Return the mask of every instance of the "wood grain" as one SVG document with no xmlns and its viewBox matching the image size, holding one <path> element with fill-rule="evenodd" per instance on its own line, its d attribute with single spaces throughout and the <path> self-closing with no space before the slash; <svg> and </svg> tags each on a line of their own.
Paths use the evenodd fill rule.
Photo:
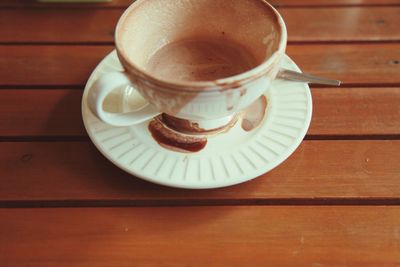
<svg viewBox="0 0 400 267">
<path fill-rule="evenodd" d="M 1 85 L 17 85 L 30 86 L 43 85 L 47 86 L 84 85 L 92 72 L 96 66 L 107 54 L 113 50 L 113 46 L 60 46 L 0 46 L 0 81 Z"/>
<path fill-rule="evenodd" d="M 48 45 L 0 46 L 0 86 L 4 87 L 11 86 L 23 86 L 27 87 L 34 86 L 83 86 L 96 65 L 112 50 L 113 46 L 54 46 Z M 400 86 L 400 44 L 342 44 L 338 45 L 318 44 L 311 45 L 290 45 L 287 50 L 288 53 L 304 71 L 318 75 L 341 79 L 345 85 L 363 85 Z"/>
<path fill-rule="evenodd" d="M 269 0 L 268 2 L 276 6 L 281 7 L 306 6 L 310 7 L 321 6 L 366 6 L 371 5 L 375 6 L 392 5 L 400 5 L 400 0 L 335 0 L 334 2 L 331 0 Z M 124 8 L 130 5 L 134 0 L 112 0 L 111 2 L 101 3 L 39 3 L 35 0 L 2 0 L 0 3 L 0 7 L 64 7 L 80 7 L 100 8 L 119 7 Z"/>
<path fill-rule="evenodd" d="M 181 266 L 327 266 L 397 266 L 400 262 L 399 238 L 400 207 L 387 207 L 383 206 L 369 207 L 340 206 L 324 207 L 256 206 L 228 207 L 107 208 L 47 209 L 0 209 L 0 261 L 6 266 L 25 266 L 29 265 L 52 266 L 133 266 Z"/>
<path fill-rule="evenodd" d="M 308 132 L 309 135 L 400 135 L 400 108 L 400 88 L 329 88 L 325 89 L 312 89 L 313 103 L 313 116 L 311 126 Z"/>
<path fill-rule="evenodd" d="M 399 26 L 400 22 L 400 7 L 388 7 L 358 8 L 354 7 L 348 8 L 339 7 L 337 8 L 292 8 L 279 10 L 284 19 L 288 29 L 289 42 L 328 41 L 326 42 L 339 41 L 392 41 L 400 39 L 400 30 Z"/>
<path fill-rule="evenodd" d="M 60 8 L 38 8 L 34 9 L 0 9 L 0 43 L 83 43 L 106 42 L 112 43 L 114 39 L 114 28 L 124 9 Z M 400 31 L 398 26 L 400 22 L 400 6 L 398 7 L 357 7 L 345 8 L 341 7 L 331 8 L 283 8 L 279 10 L 286 22 L 289 34 L 289 42 L 342 41 L 393 41 L 400 40 Z"/>
<path fill-rule="evenodd" d="M 124 8 L 128 7 L 131 3 L 136 0 L 113 0 L 109 2 L 99 2 L 95 3 L 85 2 L 76 3 L 72 2 L 68 3 L 58 2 L 59 3 L 43 2 L 39 2 L 36 0 L 2 0 L 0 3 L 0 7 L 17 8 L 36 8 L 40 7 L 41 8 L 45 7 L 68 8 L 93 8 L 91 9 L 98 8 Z M 390 3 L 397 0 L 383 0 Z M 374 0 L 366 0 L 369 1 L 376 1 Z M 342 0 L 345 1 L 347 0 Z M 352 1 L 354 0 L 349 0 Z"/>
<path fill-rule="evenodd" d="M 70 8 L 37 8 L 33 9 L 0 9 L 0 31 L 1 33 L 0 42 L 82 42 L 113 42 L 114 32 L 118 19 L 122 14 L 125 9 L 98 9 L 82 8 L 78 9 Z"/>
<path fill-rule="evenodd" d="M 82 201 L 112 205 L 120 204 L 139 205 L 157 205 L 232 204 L 245 203 L 252 204 L 284 199 L 297 203 L 300 199 L 308 200 L 312 203 L 321 199 L 351 199 L 366 200 L 383 198 L 388 199 L 398 199 L 400 192 L 400 161 L 399 157 L 400 141 L 305 141 L 289 159 L 272 171 L 252 181 L 240 185 L 219 189 L 194 191 L 163 187 L 140 180 L 120 170 L 107 160 L 88 142 L 23 142 L 19 143 L 7 142 L 0 143 L 0 184 L 0 205 L 17 205 L 19 201 L 58 201 L 56 204 L 83 205 Z M 13 204 L 8 201 L 17 201 Z"/>
<path fill-rule="evenodd" d="M 355 135 L 359 136 L 384 135 L 400 135 L 400 105 L 400 88 L 329 88 L 325 89 L 312 89 L 314 114 L 308 135 L 329 136 L 344 136 Z M 0 96 L 0 135 L 8 137 L 14 136 L 45 137 L 60 136 L 64 137 L 79 136 L 86 136 L 81 116 L 81 105 L 82 91 L 74 89 L 57 89 L 18 90 L 2 89 Z"/>
<path fill-rule="evenodd" d="M 86 136 L 86 132 L 83 125 L 81 111 L 81 106 L 82 90 L 57 90 L 53 89 L 45 90 L 1 90 L 0 97 L 1 106 L 0 107 L 0 136 Z"/>
<path fill-rule="evenodd" d="M 317 75 L 325 76 L 341 80 L 344 85 L 399 85 L 400 81 L 400 44 L 366 44 L 362 45 L 358 44 L 350 45 L 342 44 L 344 45 L 292 45 L 288 47 L 287 52 L 297 64 L 301 67 L 304 72 L 308 72 Z"/>
<path fill-rule="evenodd" d="M 297 6 L 306 6 L 310 7 L 315 6 L 333 6 L 337 5 L 350 6 L 358 6 L 375 5 L 379 6 L 380 5 L 399 5 L 400 1 L 398 0 L 334 0 L 336 1 L 328 0 L 271 0 L 267 1 L 277 6 L 286 6 L 290 7 Z"/>
</svg>

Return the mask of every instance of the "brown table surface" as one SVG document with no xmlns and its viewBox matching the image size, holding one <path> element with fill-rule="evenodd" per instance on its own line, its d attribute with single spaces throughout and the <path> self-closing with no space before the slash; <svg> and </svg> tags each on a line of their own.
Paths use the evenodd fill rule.
<svg viewBox="0 0 400 267">
<path fill-rule="evenodd" d="M 80 103 L 85 82 L 96 64 L 113 49 L 113 30 L 117 20 L 130 1 L 118 0 L 104 4 L 41 4 L 26 0 L 2 0 L 0 6 L 0 266 L 314 266 L 400 266 L 400 0 L 273 0 L 287 23 L 289 34 L 288 53 L 304 71 L 343 80 L 342 88 L 312 87 L 314 110 L 312 123 L 304 142 L 289 159 L 272 171 L 250 182 L 222 189 L 197 191 L 168 188 L 148 183 L 123 172 L 108 161 L 97 151 L 84 130 L 80 113 Z"/>
</svg>

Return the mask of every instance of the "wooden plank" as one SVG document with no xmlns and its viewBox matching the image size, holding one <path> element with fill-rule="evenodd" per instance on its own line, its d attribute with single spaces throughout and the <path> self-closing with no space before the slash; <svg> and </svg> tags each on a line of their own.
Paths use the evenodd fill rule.
<svg viewBox="0 0 400 267">
<path fill-rule="evenodd" d="M 353 84 L 362 85 L 370 84 L 381 85 L 398 85 L 400 81 L 400 48 L 400 44 L 378 44 L 348 45 L 345 44 L 341 45 L 294 45 L 288 46 L 287 53 L 301 67 L 304 72 L 308 72 L 317 75 L 325 76 L 342 80 L 344 85 L 349 85 Z"/>
<path fill-rule="evenodd" d="M 227 206 L 221 207 L 130 208 L 31 209 L 0 209 L 0 260 L 4 266 L 24 266 L 28 265 L 49 266 L 132 266 L 196 266 L 201 265 L 222 266 L 397 266 L 400 262 L 400 243 L 399 239 L 400 207 L 377 206 L 373 207 L 337 206 L 326 207 L 320 206 L 281 207 L 277 206 Z"/>
<path fill-rule="evenodd" d="M 31 86 L 42 85 L 49 86 L 54 85 L 58 86 L 75 85 L 84 85 L 93 70 L 103 57 L 113 50 L 113 46 L 0 46 L 0 81 L 1 85 L 14 85 Z"/>
<path fill-rule="evenodd" d="M 335 0 L 334 2 L 330 0 L 269 0 L 270 3 L 276 6 L 282 7 L 305 6 L 336 6 L 340 5 L 347 6 L 359 6 L 372 5 L 376 6 L 393 5 L 400 5 L 400 0 Z M 130 5 L 134 0 L 112 0 L 111 2 L 101 3 L 40 3 L 35 0 L 2 0 L 0 3 L 0 7 L 50 7 L 85 7 L 96 8 L 119 7 L 124 8 Z"/>
<path fill-rule="evenodd" d="M 312 89 L 314 107 L 313 118 L 308 135 L 326 135 L 331 136 L 336 135 L 400 135 L 400 105 L 400 88 L 332 88 L 328 89 Z M 74 89 L 58 90 L 53 89 L 21 90 L 10 90 L 2 89 L 0 97 L 0 136 L 86 136 L 81 117 L 81 105 L 82 91 Z"/>
<path fill-rule="evenodd" d="M 306 6 L 312 7 L 313 6 L 340 6 L 338 5 L 347 6 L 364 6 L 371 5 L 378 6 L 383 5 L 381 6 L 388 5 L 400 5 L 400 0 L 334 0 L 336 1 L 328 0 L 269 0 L 269 2 L 276 6 L 283 7 Z"/>
<path fill-rule="evenodd" d="M 61 86 L 78 85 L 83 86 L 96 65 L 107 54 L 112 50 L 113 46 L 56 46 L 46 45 L 8 46 L 0 46 L 0 86 Z M 311 45 L 290 45 L 287 52 L 299 65 L 305 71 L 318 75 L 341 79 L 345 85 L 358 84 L 356 85 L 377 84 L 383 87 L 387 85 L 400 85 L 400 44 L 338 44 L 334 45 L 322 44 L 315 44 Z"/>
<path fill-rule="evenodd" d="M 360 8 L 354 7 L 348 8 L 339 7 L 335 8 L 292 8 L 279 10 L 283 17 L 287 25 L 288 30 L 289 42 L 327 41 L 392 41 L 400 39 L 400 31 L 399 27 L 400 21 L 400 7 L 386 7 Z"/>
<path fill-rule="evenodd" d="M 67 3 L 68 2 L 63 3 L 63 2 L 54 3 L 48 2 L 49 3 L 44 2 L 40 2 L 36 0 L 2 0 L 0 3 L 0 7 L 16 8 L 33 8 L 31 7 L 40 8 L 46 7 L 69 8 L 100 8 L 125 8 L 127 7 L 136 0 L 114 0 L 107 2 L 98 2 L 94 3 L 86 2 L 75 3 L 73 2 Z M 383 0 L 385 1 L 392 2 L 396 0 Z M 371 0 L 369 1 L 375 1 Z"/>
<path fill-rule="evenodd" d="M 308 134 L 311 135 L 400 135 L 400 108 L 400 88 L 342 88 L 336 89 L 330 88 L 328 89 L 312 89 L 313 101 L 313 119 Z"/>
<path fill-rule="evenodd" d="M 123 14 L 123 9 L 92 9 L 86 8 L 82 9 L 66 8 L 37 8 L 33 9 L 4 9 L 0 10 L 0 31 L 1 33 L 0 42 L 69 42 L 113 42 L 114 32 L 118 18 Z"/>
<path fill-rule="evenodd" d="M 0 135 L 5 136 L 81 136 L 86 135 L 82 120 L 81 109 L 82 90 L 57 90 L 51 89 L 49 90 L 2 90 L 0 94 L 0 102 L 2 103 L 0 107 Z"/>
<path fill-rule="evenodd" d="M 163 187 L 140 180 L 120 170 L 102 156 L 90 142 L 0 142 L 0 184 L 0 206 L 14 205 L 9 201 L 39 201 L 56 200 L 60 205 L 66 201 L 88 201 L 88 203 L 102 203 L 112 201 L 133 205 L 204 204 L 261 203 L 265 201 L 286 199 L 298 204 L 298 200 L 339 199 L 398 199 L 400 194 L 400 182 L 399 178 L 400 168 L 400 141 L 386 141 L 305 141 L 289 159 L 272 171 L 252 181 L 239 185 L 221 189 L 193 191 Z"/>
<path fill-rule="evenodd" d="M 58 43 L 113 42 L 114 28 L 124 9 L 58 8 L 38 8 L 34 9 L 0 9 L 0 43 L 19 43 L 29 42 L 36 43 L 53 42 Z M 400 40 L 400 31 L 398 26 L 400 22 L 400 7 L 354 7 L 348 8 L 336 7 L 334 8 L 294 8 L 280 9 L 288 27 L 289 37 L 289 42 L 330 41 L 387 41 Z"/>
</svg>

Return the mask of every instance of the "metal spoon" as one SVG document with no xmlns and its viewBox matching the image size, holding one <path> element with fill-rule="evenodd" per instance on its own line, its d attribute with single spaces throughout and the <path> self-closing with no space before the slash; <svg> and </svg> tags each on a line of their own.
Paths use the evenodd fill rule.
<svg viewBox="0 0 400 267">
<path fill-rule="evenodd" d="M 337 80 L 320 77 L 319 77 L 312 75 L 298 72 L 286 69 L 280 69 L 277 76 L 279 78 L 292 81 L 304 82 L 309 83 L 319 84 L 336 86 L 340 86 L 341 82 L 341 81 Z"/>
</svg>

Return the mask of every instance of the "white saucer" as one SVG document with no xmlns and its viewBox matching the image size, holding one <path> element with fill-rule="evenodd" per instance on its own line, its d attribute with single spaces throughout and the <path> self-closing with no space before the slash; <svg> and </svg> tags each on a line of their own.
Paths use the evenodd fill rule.
<svg viewBox="0 0 400 267">
<path fill-rule="evenodd" d="M 90 77 L 86 85 L 82 101 L 82 112 L 84 124 L 90 138 L 103 155 L 120 168 L 133 175 L 148 181 L 168 186 L 194 189 L 217 188 L 236 184 L 253 179 L 269 171 L 281 163 L 292 154 L 302 141 L 310 124 L 312 111 L 312 100 L 310 90 L 307 84 L 280 80 L 276 80 L 267 94 L 268 104 L 266 115 L 262 124 L 251 132 L 245 132 L 238 123 L 227 133 L 210 137 L 205 148 L 200 152 L 189 154 L 170 151 L 160 146 L 152 137 L 148 129 L 148 122 L 129 127 L 114 127 L 103 123 L 91 113 L 86 102 L 88 90 L 97 78 L 107 72 L 123 69 L 114 50 L 99 64 Z M 126 109 L 126 101 L 117 93 L 110 105 L 113 110 L 120 111 Z M 283 62 L 283 67 L 298 71 L 300 70 L 290 58 L 286 57 Z M 131 97 L 133 101 L 144 101 L 136 92 Z"/>
</svg>

